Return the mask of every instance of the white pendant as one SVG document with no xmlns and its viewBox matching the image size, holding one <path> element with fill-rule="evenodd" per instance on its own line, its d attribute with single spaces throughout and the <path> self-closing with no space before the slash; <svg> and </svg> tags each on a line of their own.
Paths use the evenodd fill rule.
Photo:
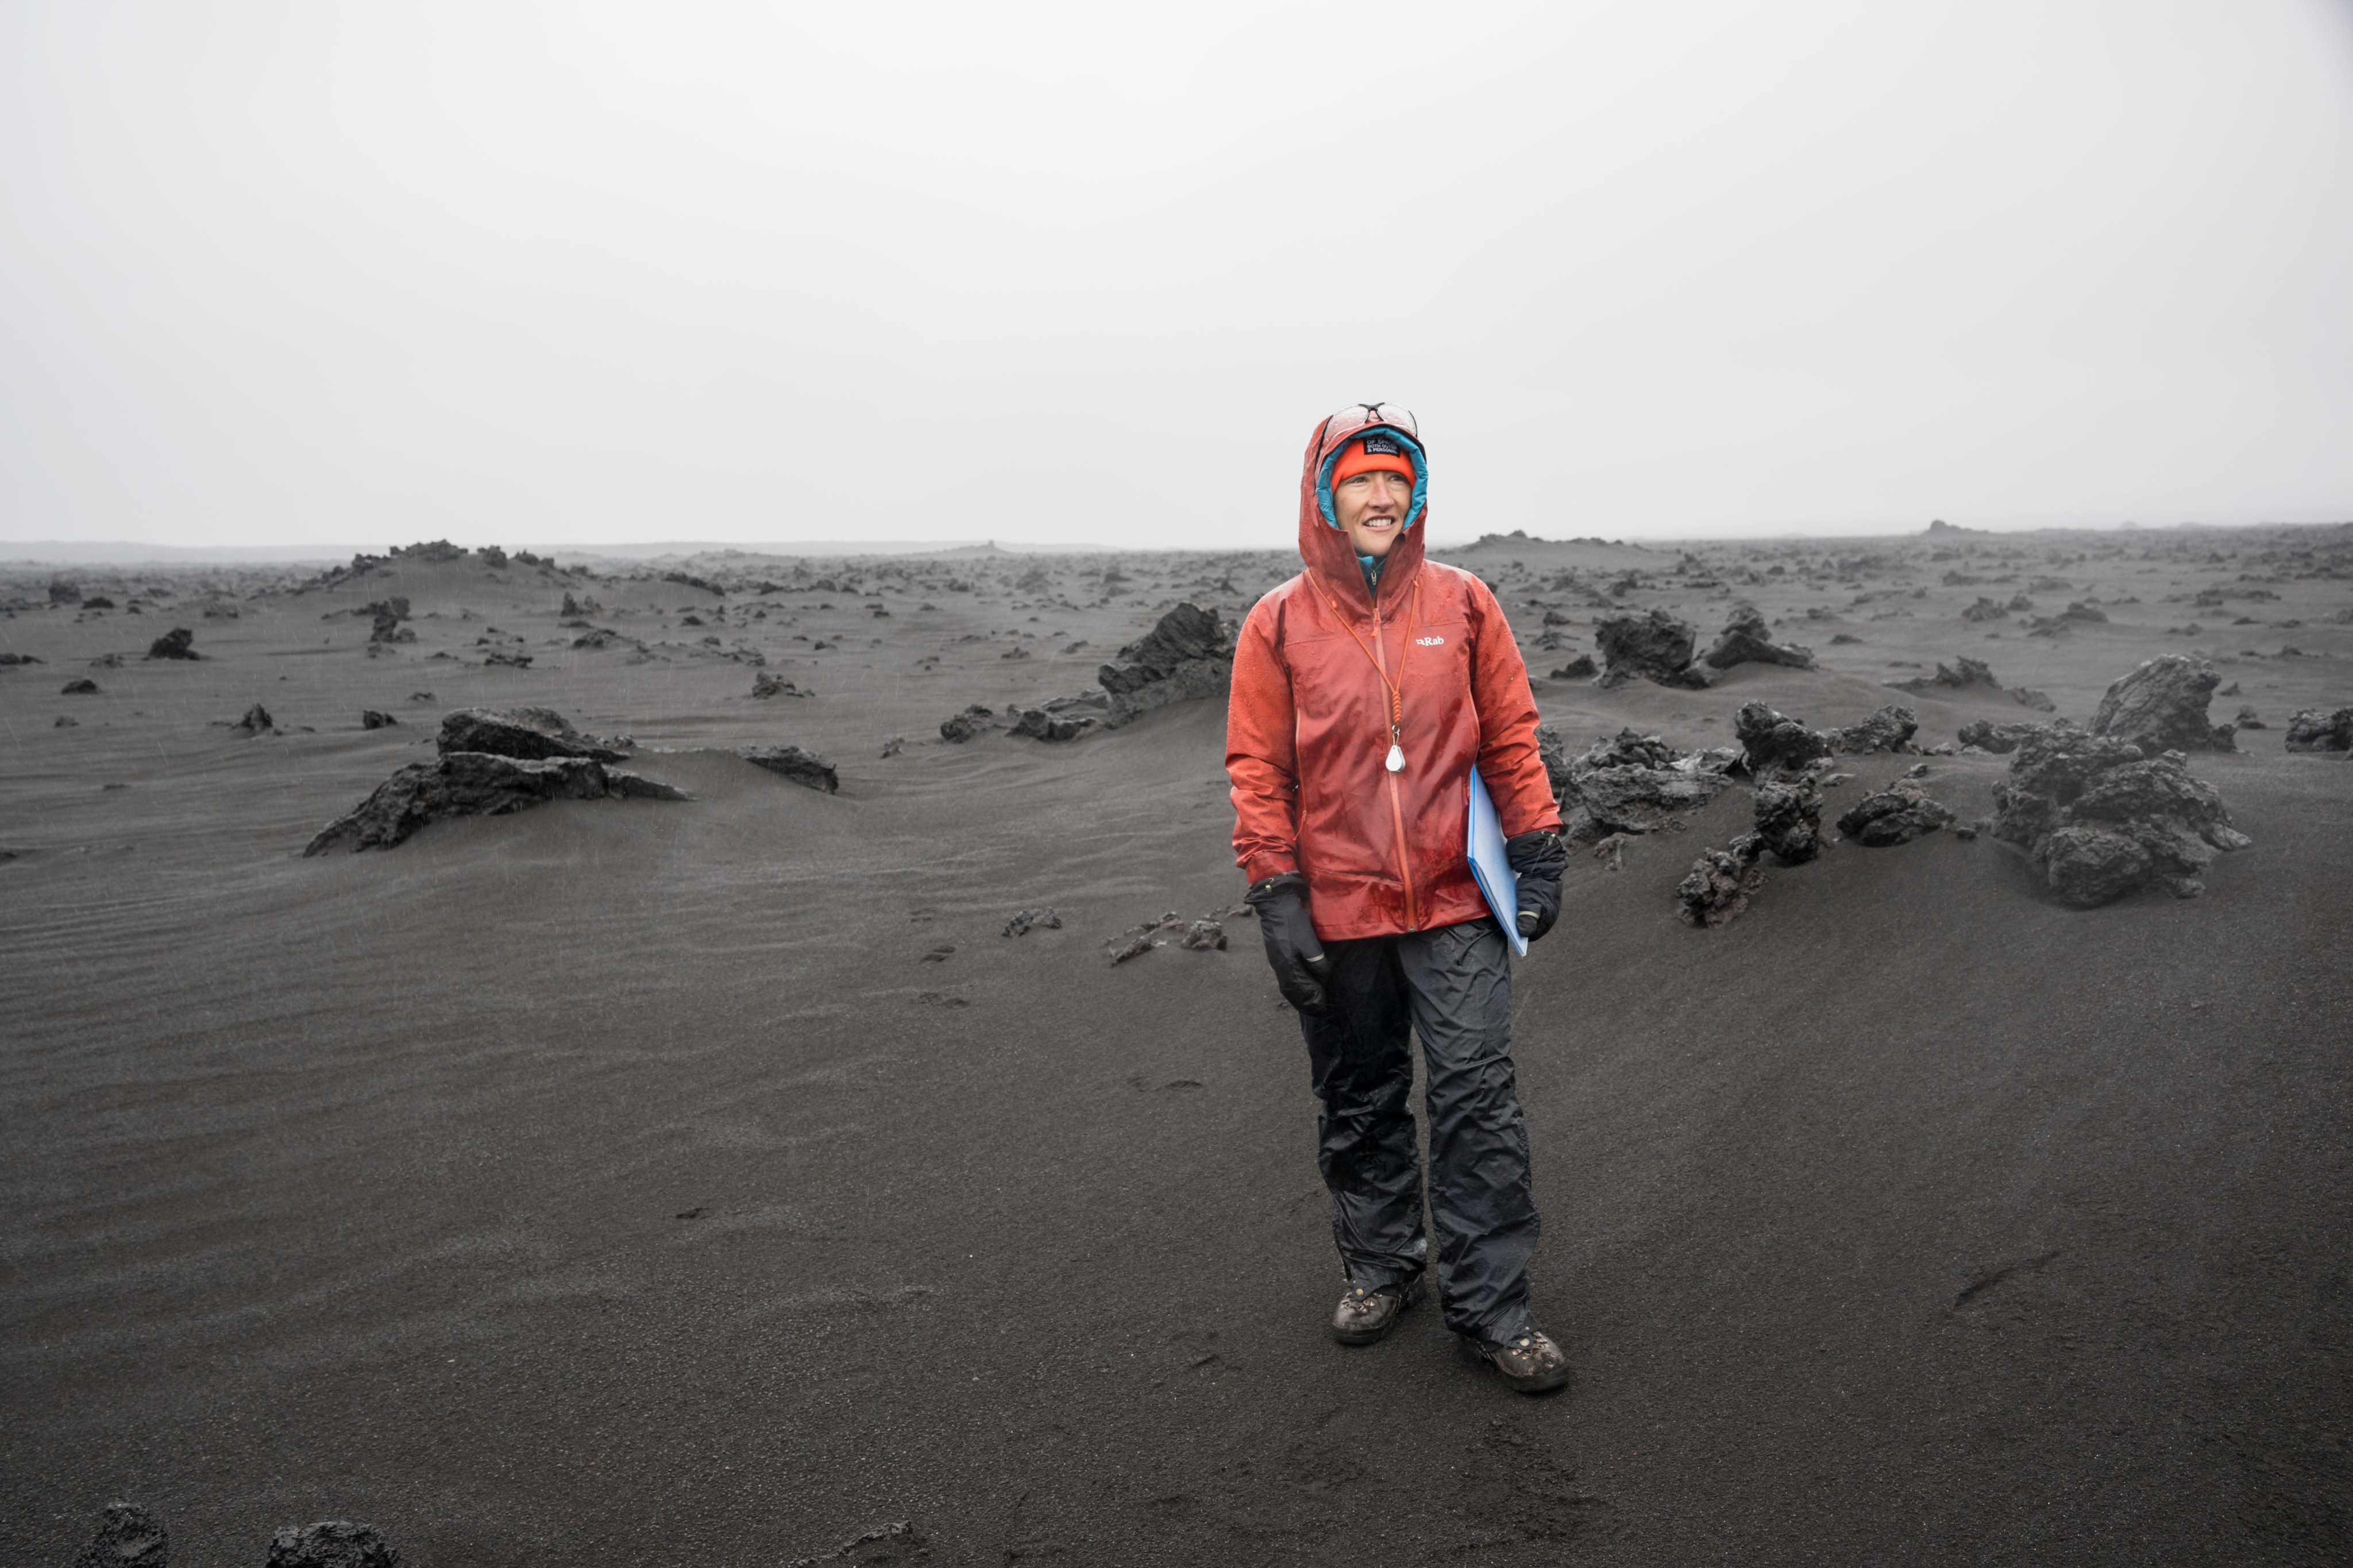
<svg viewBox="0 0 2353 1568">
<path fill-rule="evenodd" d="M 1393 743 L 1387 755 L 1386 763 L 1387 771 L 1393 773 L 1401 773 L 1405 765 L 1405 757 L 1400 745 Z"/>
</svg>

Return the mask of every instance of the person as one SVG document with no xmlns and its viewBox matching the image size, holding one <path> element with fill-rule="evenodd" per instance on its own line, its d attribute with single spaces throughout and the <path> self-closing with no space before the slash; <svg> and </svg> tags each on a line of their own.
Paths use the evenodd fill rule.
<svg viewBox="0 0 2353 1568">
<path fill-rule="evenodd" d="M 1477 767 L 1500 816 L 1518 888 L 1512 917 L 1525 939 L 1542 938 L 1556 918 L 1566 862 L 1557 808 L 1535 741 L 1536 711 L 1514 637 L 1494 595 L 1473 574 L 1426 560 L 1427 451 L 1409 411 L 1366 403 L 1317 425 L 1302 466 L 1298 542 L 1305 570 L 1256 602 L 1238 636 L 1229 713 L 1227 766 L 1236 816 L 1234 845 L 1280 991 L 1299 1014 L 1319 1110 L 1319 1158 L 1346 1285 L 1330 1326 L 1340 1343 L 1366 1345 L 1385 1338 L 1419 1297 L 1430 1255 L 1410 1087 L 1409 1027 L 1422 1041 L 1430 1130 L 1429 1212 L 1436 1228 L 1442 1320 L 1517 1390 L 1557 1388 L 1569 1372 L 1561 1348 L 1530 1319 L 1527 1274 L 1540 1228 L 1510 1049 L 1510 952 L 1467 865 L 1470 771 Z"/>
</svg>

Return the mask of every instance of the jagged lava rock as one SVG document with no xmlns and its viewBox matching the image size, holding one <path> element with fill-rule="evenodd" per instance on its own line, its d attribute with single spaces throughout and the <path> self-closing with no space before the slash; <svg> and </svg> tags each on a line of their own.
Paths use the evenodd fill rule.
<svg viewBox="0 0 2353 1568">
<path fill-rule="evenodd" d="M 245 732 L 249 736 L 270 732 L 275 729 L 273 718 L 264 707 L 258 703 L 251 704 L 244 715 L 230 728 Z"/>
<path fill-rule="evenodd" d="M 2291 752 L 2307 752 L 2329 751 L 2353 752 L 2353 706 L 2328 711 L 2310 710 L 2297 711 L 2291 717 L 2284 738 L 2284 748 Z"/>
<path fill-rule="evenodd" d="M 1761 783 L 1756 788 L 1753 804 L 1755 837 L 1783 866 L 1796 866 L 1815 858 L 1820 854 L 1821 795 L 1812 779 Z"/>
<path fill-rule="evenodd" d="M 2214 786 L 2189 774 L 2186 756 L 2176 750 L 2147 759 L 2137 744 L 2066 727 L 2050 727 L 2023 741 L 2012 759 L 2008 778 L 1995 785 L 1994 837 L 2024 846 L 2046 871 L 2047 884 L 2061 902 L 2078 908 L 2096 907 L 2156 879 L 2179 897 L 2196 897 L 2204 890 L 2202 876 L 2217 852 L 2242 848 L 2253 841 L 2236 829 Z"/>
<path fill-rule="evenodd" d="M 961 744 L 995 727 L 995 715 L 989 708 L 979 704 L 971 704 L 964 711 L 943 721 L 938 729 L 943 740 Z"/>
<path fill-rule="evenodd" d="M 1735 730 L 1751 775 L 1761 780 L 1775 773 L 1796 772 L 1817 759 L 1831 755 L 1834 738 L 1829 733 L 1810 729 L 1759 702 L 1745 703 L 1735 717 Z"/>
<path fill-rule="evenodd" d="M 78 695 L 99 694 L 101 689 L 93 679 L 82 678 L 68 682 L 61 689 L 60 695 Z"/>
<path fill-rule="evenodd" d="M 1908 708 L 1892 704 L 1880 709 L 1858 724 L 1835 731 L 1837 750 L 1845 753 L 1882 752 L 1897 752 L 1913 751 L 1912 739 L 1917 729 L 1917 716 Z"/>
<path fill-rule="evenodd" d="M 1704 850 L 1676 889 L 1679 919 L 1694 928 L 1710 928 L 1725 924 L 1746 910 L 1749 898 L 1763 883 L 1763 872 L 1757 863 L 1761 847 L 1754 835 L 1743 835 L 1726 848 Z"/>
<path fill-rule="evenodd" d="M 2003 755 L 2013 752 L 2025 738 L 2038 731 L 2042 727 L 2030 724 L 2002 725 L 1987 721 L 1978 721 L 1964 726 L 1957 732 L 1957 739 L 1963 745 L 1973 745 L 1986 752 Z"/>
<path fill-rule="evenodd" d="M 1810 670 L 1816 668 L 1816 659 L 1810 648 L 1797 645 L 1780 645 L 1772 641 L 1770 629 L 1761 614 L 1751 605 L 1738 605 L 1704 659 L 1709 667 L 1722 670 L 1742 663 L 1763 663 Z"/>
<path fill-rule="evenodd" d="M 1655 607 L 1645 615 L 1608 617 L 1596 623 L 1595 640 L 1604 663 L 1599 684 L 1613 688 L 1639 677 L 1670 687 L 1698 689 L 1706 686 L 1704 674 L 1692 666 L 1696 637 L 1692 626 Z"/>
<path fill-rule="evenodd" d="M 2203 661 L 2183 655 L 2163 655 L 2145 662 L 2110 686 L 2095 710 L 2090 733 L 2138 745 L 2148 754 L 2166 749 L 2235 751 L 2232 727 L 2210 722 L 2208 705 L 2221 677 Z"/>
<path fill-rule="evenodd" d="M 1662 829 L 1671 821 L 1706 804 L 1726 786 L 1725 773 L 1738 762 L 1738 753 L 1728 748 L 1678 754 L 1658 736 L 1642 736 L 1630 729 L 1597 743 L 1563 769 L 1560 797 L 1567 837 L 1577 843 L 1595 840 L 1612 833 L 1645 834 Z"/>
<path fill-rule="evenodd" d="M 146 657 L 150 659 L 195 660 L 201 658 L 193 648 L 193 632 L 185 628 L 174 628 L 153 641 Z"/>
<path fill-rule="evenodd" d="M 626 747 L 580 733 L 555 710 L 541 708 L 520 708 L 508 710 L 460 709 L 444 715 L 436 743 L 444 755 L 455 752 L 481 752 L 521 760 L 575 758 L 608 762 L 626 760 Z"/>
<path fill-rule="evenodd" d="M 1185 602 L 1166 613 L 1141 640 L 1119 651 L 1122 663 L 1099 666 L 1098 679 L 1111 700 L 1112 728 L 1126 718 L 1169 702 L 1223 696 L 1229 686 L 1233 644 L 1216 612 Z"/>
<path fill-rule="evenodd" d="M 73 1559 L 73 1568 L 168 1568 L 168 1532 L 163 1521 L 146 1509 L 120 1500 L 108 1506 L 99 1532 Z"/>
<path fill-rule="evenodd" d="M 400 1555 L 375 1526 L 343 1520 L 280 1529 L 274 1533 L 265 1568 L 399 1568 Z"/>
<path fill-rule="evenodd" d="M 1032 930 L 1060 929 L 1062 922 L 1057 911 L 1050 906 L 1018 910 L 1007 922 L 1003 933 L 1008 938 L 1024 935 Z"/>
<path fill-rule="evenodd" d="M 1957 815 L 1912 784 L 1898 782 L 1884 791 L 1866 795 L 1837 821 L 1840 832 L 1870 847 L 1890 847 L 1907 842 L 1953 823 Z"/>
<path fill-rule="evenodd" d="M 390 714 L 376 710 L 363 710 L 361 716 L 363 729 L 369 731 L 397 726 L 400 721 Z"/>
<path fill-rule="evenodd" d="M 1075 740 L 1094 728 L 1104 715 L 1104 710 L 1071 711 L 1080 705 L 1071 700 L 1064 700 L 1062 703 L 1016 710 L 1009 731 L 1012 735 L 1058 742 Z"/>
<path fill-rule="evenodd" d="M 593 758 L 564 757 L 527 760 L 479 752 L 448 752 L 431 763 L 412 763 L 397 771 L 364 801 L 319 832 L 303 850 L 309 857 L 340 847 L 354 851 L 395 847 L 427 823 L 446 816 L 508 814 L 548 800 L 637 797 L 677 801 L 690 798 L 673 787 L 605 764 Z"/>
<path fill-rule="evenodd" d="M 839 793 L 838 771 L 827 759 L 793 745 L 755 745 L 740 748 L 738 754 L 755 765 L 806 786 L 829 794 Z"/>
</svg>

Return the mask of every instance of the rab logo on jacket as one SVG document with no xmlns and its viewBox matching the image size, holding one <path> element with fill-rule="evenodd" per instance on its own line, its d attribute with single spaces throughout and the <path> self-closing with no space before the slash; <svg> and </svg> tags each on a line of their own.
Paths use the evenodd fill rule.
<svg viewBox="0 0 2353 1568">
<path fill-rule="evenodd" d="M 1442 646 L 1445 641 L 1444 637 L 1433 635 L 1416 638 L 1417 646 L 1430 647 Z"/>
</svg>

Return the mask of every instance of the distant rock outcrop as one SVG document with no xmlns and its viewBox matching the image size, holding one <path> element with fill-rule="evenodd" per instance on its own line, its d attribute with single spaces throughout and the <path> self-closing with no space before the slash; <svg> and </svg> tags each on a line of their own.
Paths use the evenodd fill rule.
<svg viewBox="0 0 2353 1568">
<path fill-rule="evenodd" d="M 2179 898 L 2204 892 L 2203 873 L 2217 853 L 2243 847 L 2252 840 L 2235 829 L 2216 789 L 2189 773 L 2186 756 L 2175 750 L 2149 759 L 2135 743 L 2062 725 L 2041 730 L 2021 742 L 2012 759 L 2008 778 L 1995 786 L 1994 837 L 2026 847 L 2061 902 L 2078 908 L 2097 907 L 2150 882 L 2159 882 Z"/>
<path fill-rule="evenodd" d="M 1134 715 L 1170 702 L 1224 696 L 1230 683 L 1233 644 L 1217 612 L 1186 602 L 1168 611 L 1145 637 L 1120 651 L 1120 662 L 1100 666 L 1097 679 L 1112 700 L 1107 724 L 1113 728 Z"/>
<path fill-rule="evenodd" d="M 2145 662 L 2110 686 L 2094 712 L 2089 731 L 2093 735 L 2136 744 L 2149 755 L 2166 749 L 2235 751 L 2234 731 L 2230 725 L 2212 725 L 2208 715 L 2209 702 L 2221 678 L 2202 660 L 2181 655 L 2164 655 Z"/>
<path fill-rule="evenodd" d="M 194 632 L 185 628 L 175 628 L 152 641 L 147 656 L 151 659 L 195 660 L 203 658 L 193 650 Z"/>
<path fill-rule="evenodd" d="M 1956 815 L 1913 784 L 1898 782 L 1884 791 L 1868 795 L 1838 819 L 1839 832 L 1869 847 L 1883 847 L 1905 843 L 1951 824 Z"/>
<path fill-rule="evenodd" d="M 275 729 L 273 718 L 264 707 L 257 702 L 251 705 L 240 720 L 229 727 L 250 736 L 273 732 Z"/>
<path fill-rule="evenodd" d="M 2353 752 L 2353 706 L 2330 711 L 2316 710 L 2299 710 L 2291 716 L 2284 739 L 2286 751 L 2306 752 L 2331 751 Z"/>
<path fill-rule="evenodd" d="M 1628 728 L 1614 738 L 1599 741 L 1574 761 L 1562 761 L 1557 733 L 1540 728 L 1539 749 L 1556 785 L 1563 815 L 1565 836 L 1574 842 L 1591 842 L 1613 833 L 1643 834 L 1658 831 L 1710 801 L 1726 786 L 1726 772 L 1739 762 L 1739 753 L 1729 748 L 1678 753 L 1659 736 L 1644 736 Z"/>
<path fill-rule="evenodd" d="M 1755 606 L 1744 604 L 1737 606 L 1704 660 L 1709 667 L 1722 670 L 1746 662 L 1772 664 L 1804 669 L 1815 669 L 1817 661 L 1810 648 L 1797 645 L 1783 645 L 1773 642 L 1767 623 Z"/>
<path fill-rule="evenodd" d="M 1617 686 L 1640 677 L 1671 687 L 1699 689 L 1707 685 L 1704 673 L 1692 665 L 1696 638 L 1691 626 L 1655 607 L 1645 615 L 1612 616 L 1597 621 L 1594 637 L 1604 664 L 1598 682 L 1605 688 Z"/>
<path fill-rule="evenodd" d="M 447 816 L 509 814 L 549 800 L 637 797 L 667 800 L 690 798 L 675 788 L 603 763 L 593 757 L 560 756 L 526 760 L 479 752 L 449 752 L 429 763 L 412 763 L 398 770 L 359 805 L 319 831 L 303 852 L 312 857 L 340 847 L 354 851 L 396 847 L 429 822 Z"/>
<path fill-rule="evenodd" d="M 820 756 L 793 745 L 756 745 L 741 748 L 738 754 L 754 764 L 810 788 L 831 794 L 838 793 L 839 780 L 834 765 Z"/>
</svg>

